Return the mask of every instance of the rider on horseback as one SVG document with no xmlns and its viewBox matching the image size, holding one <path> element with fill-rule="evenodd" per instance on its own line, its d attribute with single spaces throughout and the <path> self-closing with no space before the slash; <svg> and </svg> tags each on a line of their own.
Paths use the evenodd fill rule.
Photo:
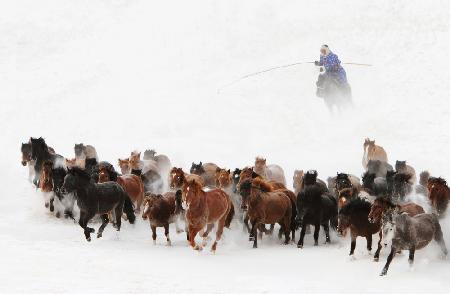
<svg viewBox="0 0 450 294">
<path fill-rule="evenodd" d="M 322 97 L 324 96 L 326 89 L 324 89 L 326 80 L 329 79 L 333 80 L 342 90 L 349 91 L 349 86 L 347 80 L 346 73 L 344 69 L 341 65 L 341 63 L 337 55 L 332 52 L 327 45 L 322 45 L 320 51 L 320 61 L 315 61 L 315 66 L 323 66 L 325 69 L 325 73 L 319 75 L 318 80 L 316 83 L 317 87 L 317 96 Z M 321 72 L 323 70 L 321 67 Z"/>
</svg>

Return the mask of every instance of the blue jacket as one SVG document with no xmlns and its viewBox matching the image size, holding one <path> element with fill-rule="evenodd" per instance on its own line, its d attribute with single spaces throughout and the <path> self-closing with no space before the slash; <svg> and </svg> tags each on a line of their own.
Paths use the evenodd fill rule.
<svg viewBox="0 0 450 294">
<path fill-rule="evenodd" d="M 324 56 L 320 55 L 320 62 L 319 62 L 321 66 L 324 66 L 326 71 L 325 74 L 335 78 L 342 84 L 348 83 L 347 82 L 347 80 L 346 73 L 343 67 L 340 65 L 341 63 L 337 55 L 331 52 L 328 55 Z"/>
</svg>

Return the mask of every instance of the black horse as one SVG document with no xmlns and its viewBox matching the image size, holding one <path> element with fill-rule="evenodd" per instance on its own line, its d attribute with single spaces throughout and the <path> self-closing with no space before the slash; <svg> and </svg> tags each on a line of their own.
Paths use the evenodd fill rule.
<svg viewBox="0 0 450 294">
<path fill-rule="evenodd" d="M 34 167 L 35 173 L 33 182 L 37 187 L 38 183 L 44 162 L 48 161 L 52 162 L 53 166 L 58 166 L 64 162 L 64 157 L 57 154 L 53 154 L 49 152 L 49 149 L 44 139 L 42 137 L 38 138 L 30 138 L 31 148 L 31 158 L 36 161 Z"/>
<path fill-rule="evenodd" d="M 395 171 L 388 171 L 386 176 L 387 188 L 387 194 L 391 201 L 397 202 L 399 201 L 403 201 L 407 195 L 411 193 L 413 188 L 412 184 L 410 182 L 411 174 L 399 173 Z"/>
<path fill-rule="evenodd" d="M 367 249 L 370 253 L 372 249 L 372 235 L 379 232 L 379 240 L 377 249 L 374 256 L 374 260 L 378 261 L 380 252 L 382 247 L 381 244 L 382 237 L 381 232 L 381 222 L 373 223 L 369 222 L 368 217 L 371 208 L 371 204 L 365 200 L 357 197 L 349 201 L 343 206 L 339 212 L 339 217 L 338 232 L 341 234 L 350 227 L 351 239 L 351 243 L 350 256 L 353 256 L 356 245 L 356 238 L 359 236 L 365 237 L 367 242 Z"/>
<path fill-rule="evenodd" d="M 327 186 L 326 183 L 319 179 L 318 178 L 318 172 L 315 170 L 310 170 L 306 172 L 303 177 L 303 189 L 305 186 L 316 185 L 322 189 L 324 193 L 329 191 Z"/>
<path fill-rule="evenodd" d="M 376 173 L 371 173 L 368 171 L 363 174 L 362 179 L 362 186 L 364 190 L 368 193 L 373 196 L 386 196 L 387 194 L 387 183 L 385 178 L 380 177 L 376 177 Z"/>
<path fill-rule="evenodd" d="M 108 182 L 100 184 L 92 183 L 90 175 L 82 169 L 75 167 L 68 170 L 62 187 L 63 193 L 74 193 L 78 205 L 80 209 L 80 214 L 79 225 L 84 229 L 84 233 L 87 241 L 91 241 L 90 233 L 96 232 L 87 226 L 88 222 L 96 215 L 101 215 L 102 223 L 97 234 L 97 238 L 101 237 L 104 229 L 109 222 L 108 213 L 114 212 L 115 222 L 118 232 L 120 229 L 122 212 L 125 212 L 130 223 L 134 223 L 135 217 L 132 203 L 127 194 L 120 185 L 115 182 Z"/>
<path fill-rule="evenodd" d="M 321 224 L 325 230 L 326 238 L 326 243 L 330 242 L 329 230 L 330 224 L 333 229 L 337 229 L 337 218 L 338 212 L 337 201 L 330 193 L 323 193 L 323 190 L 321 186 L 316 184 L 307 186 L 298 194 L 297 201 L 297 225 L 302 226 L 300 237 L 298 244 L 299 249 L 303 247 L 303 242 L 306 231 L 308 225 L 312 225 L 315 227 L 314 234 L 314 245 L 317 246 L 320 227 Z"/>
<path fill-rule="evenodd" d="M 345 197 L 346 201 L 354 197 L 358 197 L 358 188 L 353 185 L 351 180 L 348 174 L 344 173 L 338 173 L 335 182 L 335 194 L 338 199 L 342 198 L 340 197 Z"/>
<path fill-rule="evenodd" d="M 67 175 L 67 171 L 64 167 L 60 166 L 52 169 L 52 173 L 53 191 L 56 196 L 58 200 L 64 208 L 64 215 L 66 218 L 70 218 L 74 220 L 74 215 L 73 213 L 75 200 L 72 194 L 63 193 L 63 189 L 62 189 L 65 177 Z M 56 211 L 56 216 L 59 217 L 60 213 Z"/>
</svg>

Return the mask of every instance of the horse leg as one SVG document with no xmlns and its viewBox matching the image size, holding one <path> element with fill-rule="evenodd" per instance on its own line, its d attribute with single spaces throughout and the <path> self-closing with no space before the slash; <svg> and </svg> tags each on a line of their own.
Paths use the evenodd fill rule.
<svg viewBox="0 0 450 294">
<path fill-rule="evenodd" d="M 191 246 L 194 250 L 198 250 L 201 251 L 202 249 L 201 245 L 197 245 L 195 242 L 195 237 L 199 231 L 200 229 L 197 228 L 192 226 L 189 226 L 188 232 L 189 238 L 189 242 Z"/>
<path fill-rule="evenodd" d="M 378 262 L 379 261 L 379 257 L 382 246 L 381 244 L 382 238 L 382 230 L 380 229 L 379 235 L 379 239 L 377 249 L 374 256 L 374 261 Z"/>
<path fill-rule="evenodd" d="M 411 268 L 412 267 L 414 262 L 415 248 L 416 247 L 411 247 L 409 251 L 409 257 L 408 261 Z"/>
<path fill-rule="evenodd" d="M 356 247 L 356 240 L 357 236 L 351 229 L 351 245 L 350 254 L 348 255 L 352 256 L 354 255 L 354 251 Z"/>
<path fill-rule="evenodd" d="M 325 232 L 326 239 L 325 243 L 331 243 L 329 231 L 329 226 L 328 222 L 327 222 L 322 225 L 322 226 Z"/>
<path fill-rule="evenodd" d="M 438 243 L 445 257 L 448 253 L 448 250 L 447 250 L 445 242 L 443 236 L 442 230 L 440 225 L 438 221 L 436 224 L 436 231 L 434 236 L 434 240 Z"/>
<path fill-rule="evenodd" d="M 202 239 L 202 245 L 203 247 L 207 245 L 207 239 L 209 234 L 214 227 L 214 226 L 213 222 L 212 224 L 207 224 L 207 227 L 205 232 L 203 232 L 202 237 L 203 241 Z"/>
<path fill-rule="evenodd" d="M 121 225 L 121 219 L 123 210 L 124 202 L 123 200 L 122 202 L 117 205 L 114 210 L 114 212 L 116 228 L 117 231 L 120 231 Z"/>
<path fill-rule="evenodd" d="M 169 234 L 169 223 L 166 223 L 164 226 L 165 234 L 167 241 L 167 246 L 171 246 L 171 242 Z"/>
<path fill-rule="evenodd" d="M 318 240 L 320 229 L 320 224 L 315 224 L 314 237 L 314 246 L 318 246 Z"/>
<path fill-rule="evenodd" d="M 153 244 L 156 245 L 156 236 L 157 238 L 156 230 L 156 226 L 155 226 L 151 224 L 152 236 Z"/>
<path fill-rule="evenodd" d="M 297 246 L 299 248 L 303 248 L 303 244 L 304 238 L 306 231 L 306 227 L 309 225 L 304 225 L 306 224 L 302 225 L 302 227 L 299 239 Z"/>
<path fill-rule="evenodd" d="M 267 235 L 268 234 L 272 235 L 274 230 L 274 224 L 270 224 L 270 228 L 268 232 L 269 233 L 266 232 Z"/>
<path fill-rule="evenodd" d="M 220 240 L 223 233 L 223 228 L 224 230 L 225 223 L 228 213 L 227 213 L 219 220 L 218 225 L 218 227 L 216 233 L 216 238 L 211 248 L 211 250 L 214 254 L 215 253 L 217 246 L 218 241 Z"/>
<path fill-rule="evenodd" d="M 372 236 L 369 232 L 369 236 L 366 237 L 367 243 L 367 249 L 369 253 L 371 252 L 372 248 Z"/>
<path fill-rule="evenodd" d="M 391 246 L 391 251 L 387 259 L 387 261 L 380 275 L 382 276 L 386 275 L 390 264 L 392 261 L 397 251 L 396 248 L 392 247 Z"/>
<path fill-rule="evenodd" d="M 245 231 L 246 229 L 248 233 L 251 233 L 251 229 L 249 225 L 249 218 L 247 213 L 244 213 L 244 216 L 243 221 L 244 225 L 243 230 Z"/>
<path fill-rule="evenodd" d="M 50 206 L 49 208 L 52 213 L 54 210 L 54 195 L 51 191 L 50 194 L 51 192 L 50 201 Z"/>
<path fill-rule="evenodd" d="M 251 238 L 253 235 L 253 248 L 257 248 L 257 235 L 256 237 L 257 232 L 257 228 L 258 226 L 257 221 L 253 221 L 252 224 L 251 232 L 250 235 L 251 233 L 249 240 L 252 241 Z"/>
<path fill-rule="evenodd" d="M 176 232 L 178 234 L 183 232 L 183 229 L 180 228 L 180 223 L 179 225 L 180 217 L 178 214 L 175 218 L 175 222 Z"/>
<path fill-rule="evenodd" d="M 108 214 L 102 214 L 101 217 L 102 220 L 102 224 L 99 229 L 97 234 L 97 238 L 103 237 L 102 236 L 102 234 L 105 228 L 109 222 L 109 219 Z"/>
<path fill-rule="evenodd" d="M 87 224 L 91 217 L 89 217 L 90 215 L 85 212 L 80 212 L 80 214 L 79 225 L 83 228 L 86 240 L 90 242 L 91 240 L 90 233 L 94 231 L 91 231 L 94 229 L 87 227 Z"/>
</svg>

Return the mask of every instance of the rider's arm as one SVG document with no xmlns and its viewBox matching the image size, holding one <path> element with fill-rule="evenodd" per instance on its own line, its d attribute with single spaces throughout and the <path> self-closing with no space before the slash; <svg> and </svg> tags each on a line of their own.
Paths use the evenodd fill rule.
<svg viewBox="0 0 450 294">
<path fill-rule="evenodd" d="M 327 72 L 334 72 L 338 71 L 340 66 L 340 62 L 337 56 L 335 55 L 331 56 L 330 55 L 328 59 L 327 57 L 327 61 L 324 65 L 325 68 Z"/>
</svg>

